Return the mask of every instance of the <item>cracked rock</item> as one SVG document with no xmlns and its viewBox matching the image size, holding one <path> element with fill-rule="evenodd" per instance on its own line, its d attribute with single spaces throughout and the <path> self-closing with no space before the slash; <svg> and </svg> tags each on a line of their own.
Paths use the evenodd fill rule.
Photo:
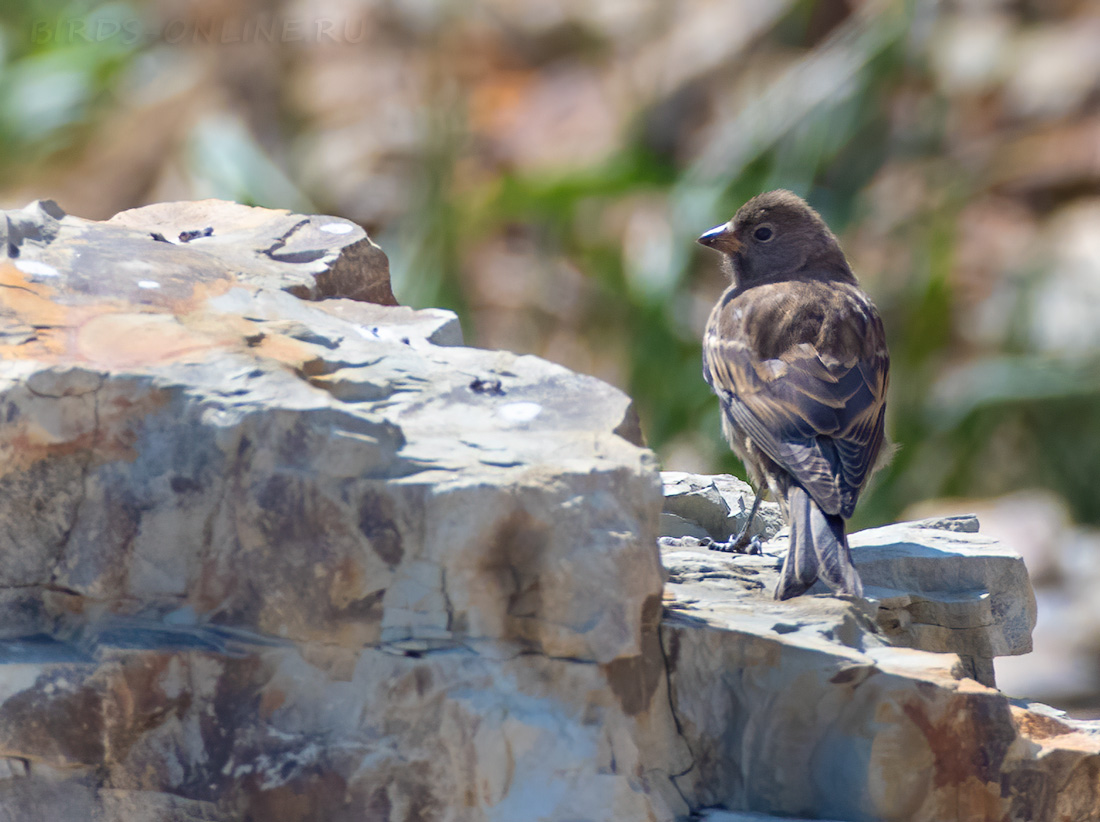
<svg viewBox="0 0 1100 822">
<path fill-rule="evenodd" d="M 998 656 L 1026 654 L 1031 651 L 1031 633 L 1036 621 L 1035 598 L 1022 557 L 979 533 L 978 519 L 971 515 L 901 523 L 848 535 L 854 563 L 862 577 L 868 602 L 875 607 L 877 626 L 892 645 L 960 655 L 971 676 L 993 687 L 994 683 L 993 659 Z M 661 475 L 666 495 L 662 545 L 673 582 L 697 582 L 700 574 L 677 571 L 686 564 L 724 564 L 732 569 L 750 570 L 759 575 L 757 589 L 774 590 L 787 548 L 786 533 L 776 535 L 777 505 L 763 502 L 766 525 L 760 530 L 772 540 L 765 544 L 765 558 L 736 556 L 724 559 L 712 552 L 700 553 L 689 540 L 702 529 L 704 536 L 722 540 L 731 527 L 722 517 L 729 498 L 751 502 L 751 488 L 736 478 L 665 472 Z M 670 508 L 683 514 L 684 524 L 668 522 Z M 809 593 L 824 594 L 828 589 L 819 581 Z M 697 591 L 684 593 L 698 603 Z M 797 613 L 799 600 L 790 603 Z"/>
<path fill-rule="evenodd" d="M 0 525 L 0 747 L 15 778 L 0 780 L 0 806 L 18 818 L 347 820 L 440 819 L 459 800 L 470 818 L 520 818 L 507 809 L 529 801 L 551 817 L 672 819 L 690 810 L 670 778 L 689 767 L 670 712 L 658 630 L 663 573 L 656 544 L 661 489 L 651 453 L 642 448 L 630 399 L 608 385 L 533 357 L 465 348 L 453 313 L 393 306 L 385 257 L 359 227 L 342 220 L 209 202 L 153 205 L 98 223 L 71 218 L 47 202 L 4 215 L 8 241 L 18 253 L 0 262 L 4 301 L 0 319 Z"/>
<path fill-rule="evenodd" d="M 993 687 L 993 656 L 1029 652 L 1036 604 L 1022 558 L 978 532 L 976 517 L 956 517 L 893 525 L 850 534 L 853 559 L 864 580 L 866 599 L 835 597 L 817 585 L 809 595 L 778 603 L 772 597 L 787 544 L 782 533 L 765 544 L 761 556 L 716 553 L 690 536 L 664 536 L 660 541 L 669 579 L 662 636 L 669 662 L 672 707 L 693 759 L 693 767 L 676 778 L 678 788 L 716 822 L 771 818 L 951 820 L 976 819 L 1090 819 L 1100 799 L 1100 722 L 1071 720 L 1053 709 L 1008 698 Z M 713 537 L 726 531 L 716 490 L 730 479 L 665 473 L 664 489 L 690 501 Z M 683 500 L 666 501 L 665 507 L 686 511 Z"/>
</svg>

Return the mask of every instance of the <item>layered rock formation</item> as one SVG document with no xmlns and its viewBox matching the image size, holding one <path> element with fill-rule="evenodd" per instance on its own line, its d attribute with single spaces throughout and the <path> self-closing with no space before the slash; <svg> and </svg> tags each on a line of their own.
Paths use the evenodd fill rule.
<svg viewBox="0 0 1100 822">
<path fill-rule="evenodd" d="M 1090 729 L 1018 704 L 970 679 L 991 656 L 1027 648 L 1030 588 L 1017 560 L 967 533 L 897 527 L 852 538 L 870 598 L 856 603 L 821 595 L 779 605 L 766 595 L 776 558 L 718 556 L 682 540 L 665 543 L 668 589 L 657 544 L 663 486 L 627 396 L 600 382 L 532 357 L 464 348 L 454 315 L 392 306 L 385 257 L 357 226 L 343 220 L 208 202 L 156 205 L 95 224 L 67 216 L 49 202 L 2 215 L 6 260 L 0 262 L 0 557 L 0 807 L 10 819 L 89 820 L 672 820 L 710 806 L 850 819 L 1086 819 L 1097 807 L 1098 742 Z M 716 526 L 689 506 L 665 522 L 698 534 Z M 970 660 L 897 646 L 948 649 Z M 709 480 L 680 477 L 691 494 Z"/>
<path fill-rule="evenodd" d="M 864 582 L 866 599 L 872 607 L 877 627 L 893 646 L 958 654 L 968 676 L 994 687 L 993 658 L 1031 652 L 1031 633 L 1036 621 L 1035 599 L 1022 557 L 979 533 L 979 522 L 973 515 L 897 524 L 853 534 L 850 538 L 854 561 Z M 740 479 L 664 472 L 665 505 L 661 523 L 667 562 L 675 581 L 698 578 L 699 568 L 711 569 L 722 561 L 705 549 L 707 539 L 724 540 L 741 529 L 753 499 L 752 489 Z M 752 531 L 767 539 L 764 557 L 736 555 L 725 560 L 726 574 L 742 579 L 751 573 L 754 584 L 747 588 L 734 584 L 714 588 L 708 598 L 727 608 L 736 607 L 749 611 L 763 607 L 755 594 L 776 589 L 778 570 L 788 546 L 777 504 L 763 502 Z M 810 593 L 826 594 L 829 590 L 819 580 Z M 707 578 L 715 581 L 723 575 L 711 573 Z"/>
<path fill-rule="evenodd" d="M 893 525 L 851 535 L 853 558 L 864 580 L 866 599 L 856 601 L 825 595 L 803 597 L 790 605 L 771 599 L 786 543 L 782 535 L 766 544 L 763 556 L 715 554 L 690 537 L 661 539 L 670 576 L 664 632 L 674 710 L 680 731 L 692 752 L 693 769 L 676 779 L 684 793 L 703 805 L 764 810 L 790 817 L 842 820 L 915 820 L 1086 819 L 1100 796 L 1095 770 L 1100 743 L 1100 724 L 1069 721 L 1051 709 L 1014 701 L 975 680 L 992 676 L 992 657 L 1029 651 L 1035 603 L 1021 559 L 975 533 L 976 520 L 964 517 Z M 666 511 L 695 510 L 701 521 L 713 523 L 724 510 L 735 531 L 752 499 L 751 489 L 736 479 L 665 473 Z M 775 510 L 765 507 L 764 532 L 772 530 Z M 755 818 L 715 813 L 714 822 Z"/>
</svg>

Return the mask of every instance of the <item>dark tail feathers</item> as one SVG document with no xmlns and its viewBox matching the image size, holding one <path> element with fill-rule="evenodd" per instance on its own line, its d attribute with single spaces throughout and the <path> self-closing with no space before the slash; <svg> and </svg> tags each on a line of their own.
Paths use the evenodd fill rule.
<svg viewBox="0 0 1100 822">
<path fill-rule="evenodd" d="M 792 485 L 788 495 L 788 505 L 790 525 L 790 543 L 781 578 L 775 594 L 777 599 L 784 600 L 801 594 L 810 588 L 819 577 L 835 592 L 861 597 L 863 593 L 860 577 L 853 564 L 845 533 L 844 520 L 839 516 L 825 513 L 801 486 Z"/>
</svg>

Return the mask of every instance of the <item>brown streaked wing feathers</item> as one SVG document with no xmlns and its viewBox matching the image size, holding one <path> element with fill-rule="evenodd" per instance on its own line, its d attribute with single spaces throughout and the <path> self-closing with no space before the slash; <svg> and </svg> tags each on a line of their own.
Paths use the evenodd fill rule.
<svg viewBox="0 0 1100 822">
<path fill-rule="evenodd" d="M 880 321 L 850 289 L 818 283 L 788 283 L 754 288 L 735 298 L 722 300 L 711 317 L 704 341 L 704 375 L 721 399 L 725 414 L 766 454 L 804 487 L 825 512 L 849 517 L 882 443 L 888 360 Z M 828 316 L 847 317 L 847 322 L 834 333 L 813 323 L 828 302 L 834 303 Z M 777 354 L 782 365 L 762 362 L 767 354 Z M 853 326 L 863 333 L 852 335 Z M 749 346 L 756 339 L 756 350 Z"/>
</svg>

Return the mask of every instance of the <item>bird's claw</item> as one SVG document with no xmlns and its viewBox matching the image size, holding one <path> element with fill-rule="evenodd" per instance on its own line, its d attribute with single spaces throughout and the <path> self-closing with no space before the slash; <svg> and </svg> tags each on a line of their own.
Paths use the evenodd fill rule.
<svg viewBox="0 0 1100 822">
<path fill-rule="evenodd" d="M 709 550 L 726 553 L 739 553 L 753 555 L 758 555 L 762 554 L 762 543 L 758 535 L 748 539 L 732 539 L 725 541 L 708 540 L 705 544 Z"/>
</svg>

